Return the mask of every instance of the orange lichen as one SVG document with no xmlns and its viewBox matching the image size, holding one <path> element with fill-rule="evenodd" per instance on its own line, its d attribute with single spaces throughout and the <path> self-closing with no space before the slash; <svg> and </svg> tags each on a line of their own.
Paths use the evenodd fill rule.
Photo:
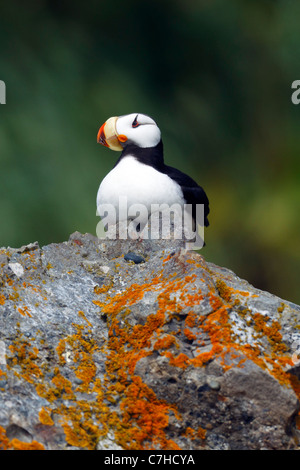
<svg viewBox="0 0 300 470">
<path fill-rule="evenodd" d="M 156 287 L 160 287 L 163 282 L 161 275 L 153 277 L 150 282 L 141 285 L 135 284 L 130 285 L 125 291 L 112 296 L 108 295 L 104 301 L 94 300 L 93 303 L 101 308 L 102 314 L 112 315 L 122 311 L 125 307 L 129 307 L 142 299 L 145 292 L 155 290 Z M 159 294 L 157 298 L 159 305 L 159 310 L 168 311 L 176 311 L 177 307 L 176 299 L 171 299 L 170 296 L 184 285 L 184 279 L 179 281 L 171 281 L 167 284 L 162 293 Z"/>
<path fill-rule="evenodd" d="M 86 391 L 96 392 L 97 398 L 93 401 L 86 402 L 77 399 L 75 395 L 67 397 L 73 402 L 72 406 L 59 405 L 51 411 L 60 416 L 59 420 L 65 432 L 67 442 L 71 445 L 83 448 L 93 449 L 101 436 L 105 436 L 109 429 L 114 430 L 116 441 L 125 448 L 134 449 L 150 448 L 155 445 L 164 448 L 175 449 L 179 447 L 172 441 L 166 438 L 164 431 L 168 424 L 168 414 L 174 408 L 161 400 L 157 399 L 153 391 L 146 386 L 139 377 L 134 376 L 134 369 L 138 359 L 150 353 L 147 349 L 151 345 L 150 340 L 154 332 L 158 332 L 165 321 L 165 316 L 161 311 L 154 315 L 149 315 L 145 325 L 126 326 L 121 327 L 114 314 L 110 319 L 111 323 L 107 351 L 107 379 L 103 384 L 95 376 L 95 368 L 92 357 L 96 345 L 85 340 L 83 327 L 77 326 L 77 333 L 66 338 L 60 342 L 58 349 L 60 356 L 64 356 L 67 346 L 74 365 L 75 375 L 84 382 L 78 388 L 84 386 Z M 61 374 L 59 370 L 55 370 L 55 376 L 52 380 L 52 387 L 37 387 L 39 393 L 51 402 L 62 396 L 62 392 L 69 394 L 71 385 Z M 120 414 L 111 412 L 105 402 L 113 401 L 116 395 L 120 400 Z M 95 426 L 94 419 L 101 424 Z"/>
<path fill-rule="evenodd" d="M 23 316 L 26 316 L 31 317 L 31 314 L 29 312 L 29 308 L 26 306 L 25 306 L 22 308 L 20 307 L 17 309 L 19 313 Z"/>
<path fill-rule="evenodd" d="M 109 291 L 111 287 L 111 285 L 105 285 L 101 287 L 97 286 L 94 287 L 94 293 L 98 295 L 105 293 Z"/>
<path fill-rule="evenodd" d="M 169 349 L 172 345 L 174 345 L 176 341 L 174 335 L 173 335 L 167 334 L 169 335 L 166 335 L 161 338 L 160 338 L 154 343 L 153 350 Z"/>
<path fill-rule="evenodd" d="M 228 313 L 228 309 L 226 305 L 223 305 L 217 309 L 208 316 L 201 326 L 202 329 L 209 334 L 211 341 L 214 345 L 216 343 L 227 344 L 232 343 L 231 331 L 231 327 L 229 323 Z"/>
<path fill-rule="evenodd" d="M 64 338 L 60 340 L 56 348 L 56 351 L 59 357 L 59 361 L 61 365 L 64 365 L 66 362 L 65 356 L 66 352 L 66 339 Z"/>
<path fill-rule="evenodd" d="M 172 409 L 176 414 L 176 409 L 163 400 L 158 399 L 153 391 L 147 385 L 143 383 L 141 377 L 133 376 L 131 384 L 126 388 L 125 397 L 121 403 L 122 419 L 122 432 L 116 431 L 116 437 L 124 448 L 137 449 L 152 449 L 158 448 L 162 449 L 175 450 L 179 449 L 178 445 L 173 441 L 166 438 L 165 429 L 168 425 L 169 421 L 168 415 Z M 125 434 L 123 428 L 127 428 Z"/>
<path fill-rule="evenodd" d="M 129 305 L 129 306 L 133 304 L 142 298 L 144 294 L 144 290 L 143 287 L 136 284 L 131 285 L 126 291 L 126 295 L 122 294 L 116 294 L 113 299 L 109 302 L 103 302 L 95 300 L 93 303 L 101 308 L 103 314 L 110 314 L 122 310 L 125 306 Z"/>
<path fill-rule="evenodd" d="M 90 343 L 85 336 L 86 332 L 82 326 L 78 325 L 73 325 L 77 328 L 75 334 L 69 336 L 61 340 L 57 349 L 60 359 L 60 364 L 63 365 L 65 360 L 64 356 L 67 351 L 69 352 L 68 361 L 72 361 L 74 371 L 76 376 L 81 382 L 75 389 L 71 382 L 62 373 L 58 368 L 54 368 L 54 376 L 50 383 L 37 384 L 36 389 L 38 394 L 52 403 L 51 411 L 52 415 L 57 415 L 66 435 L 66 441 L 71 445 L 89 449 L 94 449 L 100 436 L 107 432 L 108 414 L 108 409 L 104 402 L 104 395 L 101 384 L 95 377 L 96 367 L 93 360 L 93 354 L 97 347 L 91 339 Z M 86 401 L 77 398 L 76 392 L 96 393 L 96 399 Z M 94 419 L 103 424 L 101 425 L 95 425 Z M 61 399 L 68 400 L 69 405 L 66 405 Z"/>
<path fill-rule="evenodd" d="M 92 325 L 88 320 L 85 315 L 83 311 L 78 311 L 78 315 L 85 320 L 87 324 L 91 327 L 92 327 Z"/>
<path fill-rule="evenodd" d="M 164 258 L 162 262 L 164 263 L 162 264 L 164 264 L 171 259 L 172 259 L 172 256 L 174 255 L 170 254 L 165 258 Z"/>
<path fill-rule="evenodd" d="M 286 352 L 287 348 L 282 341 L 282 336 L 280 332 L 281 326 L 278 321 L 272 321 L 271 326 L 267 325 L 269 318 L 268 316 L 265 316 L 259 313 L 255 313 L 253 316 L 254 323 L 254 327 L 258 333 L 259 333 L 263 336 L 267 337 L 272 347 L 274 352 L 278 353 L 279 352 Z"/>
<path fill-rule="evenodd" d="M 194 440 L 196 436 L 196 433 L 194 429 L 190 427 L 187 427 L 185 431 L 184 432 L 183 434 L 182 432 L 182 436 L 188 438 L 192 440 Z"/>
<path fill-rule="evenodd" d="M 67 442 L 71 445 L 78 447 L 91 449 L 95 448 L 98 440 L 99 434 L 97 426 L 87 421 L 83 422 L 81 414 L 77 416 L 77 407 L 68 407 L 68 411 L 69 417 L 65 414 L 63 419 L 60 420 L 65 433 Z"/>
<path fill-rule="evenodd" d="M 47 300 L 47 297 L 44 295 L 41 287 L 37 285 L 34 285 L 30 283 L 27 281 L 28 282 L 23 282 L 22 286 L 24 287 L 22 288 L 26 288 L 30 287 L 31 288 L 33 292 L 40 294 L 42 296 L 43 300 Z M 15 287 L 12 288 L 15 289 Z M 18 296 L 18 294 L 15 295 Z"/>
<path fill-rule="evenodd" d="M 215 310 L 217 310 L 223 306 L 224 304 L 221 298 L 214 292 L 210 292 L 209 295 L 209 300 L 211 307 Z"/>
<path fill-rule="evenodd" d="M 8 450 L 10 447 L 10 440 L 9 440 L 6 435 L 6 431 L 1 425 L 0 428 L 0 450 Z"/>
<path fill-rule="evenodd" d="M 16 301 L 20 299 L 20 295 L 15 286 L 13 286 L 12 289 L 13 289 L 13 293 L 10 293 L 9 296 L 9 300 Z"/>
<path fill-rule="evenodd" d="M 131 330 L 127 327 L 121 329 L 117 321 L 113 321 L 109 332 L 110 338 L 108 344 L 110 350 L 109 359 L 111 361 L 110 366 L 110 370 L 118 369 L 120 366 L 118 365 L 120 360 L 124 369 L 127 368 L 130 374 L 134 372 L 135 366 L 138 360 L 152 353 L 152 351 L 148 349 L 151 345 L 150 339 L 155 331 L 158 332 L 159 328 L 165 323 L 165 314 L 159 312 L 148 316 L 145 325 L 135 325 Z"/>
<path fill-rule="evenodd" d="M 203 427 L 198 427 L 198 429 L 196 430 L 188 426 L 182 435 L 182 436 L 192 440 L 199 439 L 204 440 L 206 437 L 206 429 L 202 428 Z"/>
<path fill-rule="evenodd" d="M 195 312 L 191 311 L 190 311 L 187 316 L 185 320 L 185 324 L 190 327 L 192 328 L 196 326 L 198 321 L 198 318 Z"/>
<path fill-rule="evenodd" d="M 39 413 L 39 419 L 42 424 L 50 426 L 55 424 L 51 416 L 51 409 L 46 407 L 47 408 L 42 408 Z"/>
<path fill-rule="evenodd" d="M 0 305 L 4 305 L 5 304 L 5 300 L 6 300 L 4 295 L 0 294 Z"/>
<path fill-rule="evenodd" d="M 226 302 L 230 303 L 232 300 L 232 289 L 227 286 L 225 282 L 218 279 L 216 282 L 216 286 L 220 295 Z"/>
<path fill-rule="evenodd" d="M 9 440 L 6 434 L 6 430 L 1 426 L 0 427 L 0 450 L 45 450 L 45 449 L 44 445 L 34 440 L 33 441 L 29 443 L 21 441 L 15 438 L 11 440 Z"/>
<path fill-rule="evenodd" d="M 279 322 L 275 320 L 271 322 L 269 317 L 258 313 L 252 314 L 251 310 L 245 309 L 247 313 L 252 319 L 257 338 L 267 338 L 271 348 L 271 353 L 263 352 L 258 344 L 247 345 L 239 345 L 232 336 L 231 331 L 231 325 L 227 322 L 225 311 L 231 308 L 231 305 L 239 305 L 238 296 L 248 297 L 249 293 L 233 289 L 227 285 L 224 281 L 218 280 L 216 284 L 221 297 L 227 304 L 220 306 L 220 300 L 218 301 L 213 293 L 210 294 L 210 302 L 216 311 L 209 315 L 209 322 L 204 322 L 201 327 L 208 332 L 215 348 L 218 340 L 219 342 L 219 351 L 214 350 L 212 354 L 221 356 L 224 360 L 223 363 L 224 371 L 231 366 L 225 364 L 225 357 L 229 350 L 233 360 L 232 351 L 237 350 L 237 356 L 242 355 L 256 363 L 260 367 L 269 371 L 280 383 L 288 386 L 293 385 L 286 370 L 287 365 L 292 365 L 291 359 L 288 355 L 284 355 L 287 351 L 287 347 L 282 340 L 281 327 Z M 223 317 L 215 324 L 215 316 L 216 312 L 223 312 Z M 242 366 L 246 359 L 242 359 L 235 366 Z M 222 330 L 217 326 L 222 324 Z M 254 293 L 251 297 L 257 297 Z M 213 324 L 210 323 L 213 319 Z"/>
<path fill-rule="evenodd" d="M 67 399 L 71 400 L 75 398 L 75 396 L 72 389 L 72 385 L 70 381 L 63 376 L 58 368 L 54 368 L 54 376 L 50 383 L 40 383 L 36 385 L 36 390 L 38 395 L 46 399 L 51 403 L 58 399 Z"/>
<path fill-rule="evenodd" d="M 184 280 L 186 284 L 190 283 L 196 280 L 197 279 L 197 275 L 195 273 L 190 275 L 185 276 Z"/>
<path fill-rule="evenodd" d="M 171 367 L 172 366 L 179 367 L 185 369 L 191 362 L 191 361 L 188 356 L 182 353 L 176 356 L 175 356 L 170 352 L 168 351 L 164 353 L 165 356 L 169 358 Z"/>
<path fill-rule="evenodd" d="M 170 295 L 176 284 L 171 280 L 158 295 L 158 308 L 157 313 L 148 315 L 146 323 L 132 326 L 125 324 L 121 327 L 116 314 L 126 307 L 130 306 L 139 301 L 143 296 L 144 292 L 151 288 L 151 283 L 144 284 L 143 286 L 133 285 L 122 294 L 118 294 L 109 300 L 110 305 L 105 304 L 104 309 L 108 314 L 108 320 L 110 324 L 106 367 L 109 380 L 105 396 L 111 395 L 112 400 L 115 395 L 121 397 L 120 407 L 121 415 L 116 415 L 112 426 L 115 430 L 115 436 L 118 443 L 125 449 L 144 449 L 149 448 L 178 449 L 177 444 L 166 437 L 165 429 L 168 425 L 168 417 L 170 412 L 176 412 L 173 406 L 157 398 L 154 392 L 142 382 L 141 378 L 134 375 L 135 366 L 138 360 L 153 353 L 153 350 L 164 350 L 175 344 L 175 335 L 165 335 L 160 338 L 161 330 L 166 321 L 166 313 L 177 311 L 177 306 L 175 300 L 171 299 Z M 158 338 L 151 348 L 151 340 L 155 332 Z M 154 278 L 154 286 L 161 282 L 160 276 Z"/>
<path fill-rule="evenodd" d="M 186 327 L 183 331 L 183 332 L 189 341 L 191 341 L 196 340 L 197 336 L 193 333 L 187 328 Z"/>
<path fill-rule="evenodd" d="M 187 306 L 194 307 L 194 306 L 199 304 L 203 299 L 203 296 L 198 292 L 194 294 L 186 294 L 184 297 L 185 306 Z"/>
<path fill-rule="evenodd" d="M 194 357 L 196 358 L 191 359 L 190 362 L 194 367 L 202 367 L 204 366 L 210 361 L 214 358 L 219 356 L 224 352 L 224 348 L 221 344 L 217 343 L 215 343 L 212 347 L 210 351 L 200 352 Z"/>
<path fill-rule="evenodd" d="M 19 338 L 12 343 L 9 347 L 9 351 L 14 355 L 11 359 L 12 365 L 19 365 L 21 369 L 20 375 L 26 380 L 31 383 L 35 382 L 37 378 L 43 377 L 43 372 L 41 368 L 36 364 L 38 357 L 38 351 L 36 348 L 32 348 L 30 342 L 27 340 L 23 339 L 22 334 L 20 334 Z M 8 368 L 10 367 L 8 363 Z"/>
<path fill-rule="evenodd" d="M 197 431 L 196 434 L 197 432 L 197 437 L 200 439 L 204 440 L 206 437 L 206 431 L 207 433 L 206 429 L 202 428 L 203 427 L 198 427 Z"/>
<path fill-rule="evenodd" d="M 247 297 L 251 294 L 247 291 L 242 291 L 228 286 L 225 282 L 220 279 L 219 278 L 216 282 L 216 286 L 219 293 L 219 294 L 224 301 L 228 303 L 235 302 L 232 298 L 238 296 Z M 256 295 L 252 296 L 256 298 Z"/>
<path fill-rule="evenodd" d="M 12 439 L 10 442 L 11 447 L 15 450 L 45 450 L 45 449 L 44 445 L 34 440 L 32 442 L 28 443 L 21 441 L 17 439 Z"/>
<path fill-rule="evenodd" d="M 282 301 L 281 303 L 277 310 L 279 312 L 277 313 L 282 313 L 285 308 L 285 305 Z"/>
</svg>

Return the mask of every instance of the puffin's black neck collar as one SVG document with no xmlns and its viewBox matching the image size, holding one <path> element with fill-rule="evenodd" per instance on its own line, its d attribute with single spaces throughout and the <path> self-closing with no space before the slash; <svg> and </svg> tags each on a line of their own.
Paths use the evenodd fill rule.
<svg viewBox="0 0 300 470">
<path fill-rule="evenodd" d="M 149 165 L 153 167 L 158 170 L 164 167 L 163 148 L 163 144 L 161 140 L 155 147 L 143 148 L 137 146 L 133 144 L 128 144 L 124 149 L 121 155 L 115 165 L 115 166 L 125 157 L 129 155 L 134 157 L 140 162 L 144 164 Z"/>
</svg>

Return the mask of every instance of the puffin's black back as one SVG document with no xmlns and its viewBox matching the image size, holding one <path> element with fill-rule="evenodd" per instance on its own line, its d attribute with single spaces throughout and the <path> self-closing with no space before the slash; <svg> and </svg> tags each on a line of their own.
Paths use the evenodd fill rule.
<svg viewBox="0 0 300 470">
<path fill-rule="evenodd" d="M 187 204 L 193 204 L 193 217 L 195 220 L 196 212 L 195 204 L 204 204 L 204 225 L 207 226 L 209 225 L 208 217 L 209 211 L 209 201 L 207 196 L 203 188 L 198 185 L 193 179 L 179 170 L 169 166 L 164 165 L 166 170 L 165 173 L 177 183 L 181 186 L 184 198 Z"/>
</svg>

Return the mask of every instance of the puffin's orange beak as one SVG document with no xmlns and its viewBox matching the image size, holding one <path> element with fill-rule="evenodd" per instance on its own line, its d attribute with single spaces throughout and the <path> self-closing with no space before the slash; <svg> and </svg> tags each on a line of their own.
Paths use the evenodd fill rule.
<svg viewBox="0 0 300 470">
<path fill-rule="evenodd" d="M 108 147 L 108 145 L 105 137 L 104 128 L 106 124 L 105 122 L 100 128 L 97 135 L 97 143 L 99 143 L 107 147 Z"/>
<path fill-rule="evenodd" d="M 113 150 L 117 151 L 124 150 L 120 142 L 120 141 L 124 142 L 128 139 L 124 140 L 121 138 L 125 137 L 121 135 L 119 136 L 116 129 L 116 123 L 119 117 L 111 117 L 101 126 L 98 132 L 97 137 L 97 142 Z"/>
</svg>

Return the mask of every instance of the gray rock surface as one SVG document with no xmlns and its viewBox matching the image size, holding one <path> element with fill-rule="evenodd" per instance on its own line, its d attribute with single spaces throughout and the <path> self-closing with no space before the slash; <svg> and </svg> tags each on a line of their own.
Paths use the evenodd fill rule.
<svg viewBox="0 0 300 470">
<path fill-rule="evenodd" d="M 89 234 L 74 233 L 67 242 L 40 247 L 36 242 L 18 249 L 0 248 L 0 449 L 227 449 L 298 449 L 299 427 L 300 366 L 298 358 L 300 346 L 299 319 L 300 307 L 256 289 L 230 271 L 207 262 L 199 253 L 184 250 L 178 241 L 148 240 L 138 241 L 100 240 Z"/>
</svg>

